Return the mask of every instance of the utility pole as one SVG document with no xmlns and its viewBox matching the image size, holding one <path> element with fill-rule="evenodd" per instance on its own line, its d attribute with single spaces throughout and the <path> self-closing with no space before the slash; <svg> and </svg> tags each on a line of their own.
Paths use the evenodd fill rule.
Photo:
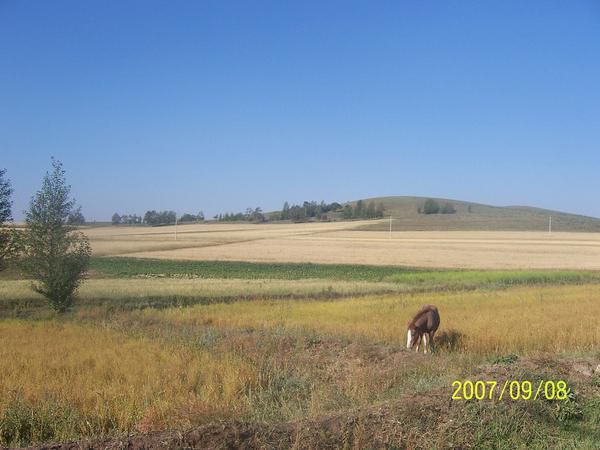
<svg viewBox="0 0 600 450">
<path fill-rule="evenodd" d="M 176 215 L 175 226 L 175 239 L 177 242 L 177 217 Z"/>
<path fill-rule="evenodd" d="M 548 233 L 551 234 L 552 230 L 552 218 L 553 217 L 549 216 L 549 226 Z"/>
<path fill-rule="evenodd" d="M 389 238 L 391 241 L 392 237 L 392 215 L 390 215 L 389 232 Z"/>
</svg>

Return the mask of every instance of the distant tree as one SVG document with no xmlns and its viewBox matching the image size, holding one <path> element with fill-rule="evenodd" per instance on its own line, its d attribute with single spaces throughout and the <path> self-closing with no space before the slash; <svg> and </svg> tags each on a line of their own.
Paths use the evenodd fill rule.
<svg viewBox="0 0 600 450">
<path fill-rule="evenodd" d="M 381 218 L 384 216 L 384 206 L 383 202 L 379 202 L 376 209 L 376 217 Z"/>
<path fill-rule="evenodd" d="M 443 204 L 440 210 L 441 213 L 444 214 L 452 214 L 456 213 L 456 211 L 454 205 L 451 203 L 447 202 Z"/>
<path fill-rule="evenodd" d="M 439 213 L 440 209 L 438 202 L 432 199 L 427 199 L 424 204 L 423 210 L 424 214 L 435 214 Z"/>
<path fill-rule="evenodd" d="M 289 213 L 290 207 L 288 202 L 286 200 L 285 202 L 282 209 L 281 218 L 283 220 L 287 220 L 291 217 L 289 217 Z"/>
<path fill-rule="evenodd" d="M 197 216 L 197 220 L 200 221 L 204 221 L 205 219 L 205 217 L 203 211 L 199 211 L 199 212 Z"/>
<path fill-rule="evenodd" d="M 343 214 L 343 218 L 347 220 L 351 219 L 354 217 L 354 213 L 353 209 L 351 205 L 348 204 L 344 206 Z"/>
<path fill-rule="evenodd" d="M 467 208 L 468 213 L 472 213 L 472 205 L 469 204 Z"/>
<path fill-rule="evenodd" d="M 144 216 L 143 222 L 152 226 L 161 225 L 174 224 L 176 220 L 176 213 L 173 211 L 162 211 L 158 212 L 154 210 L 146 212 Z"/>
<path fill-rule="evenodd" d="M 354 209 L 354 213 L 353 217 L 358 219 L 364 217 L 364 212 L 365 214 L 363 202 L 362 200 L 358 200 Z"/>
<path fill-rule="evenodd" d="M 289 213 L 289 217 L 292 221 L 297 222 L 304 220 L 306 216 L 304 208 L 297 205 L 293 205 L 295 206 L 290 207 Z"/>
<path fill-rule="evenodd" d="M 85 223 L 85 218 L 82 213 L 81 210 L 81 206 L 79 205 L 75 210 L 70 213 L 67 220 L 67 224 L 76 226 L 79 225 L 84 225 Z"/>
<path fill-rule="evenodd" d="M 197 220 L 197 217 L 194 215 L 186 213 L 187 214 L 183 214 L 179 219 L 179 221 L 180 223 L 185 222 L 193 222 Z"/>
<path fill-rule="evenodd" d="M 256 207 L 252 212 L 251 220 L 255 222 L 264 222 L 266 219 L 260 207 Z"/>
<path fill-rule="evenodd" d="M 12 221 L 12 206 L 11 195 L 13 191 L 9 180 L 5 179 L 6 169 L 0 169 L 0 271 L 6 268 L 7 261 L 17 253 L 17 233 L 6 225 Z"/>
<path fill-rule="evenodd" d="M 31 200 L 30 207 L 26 214 L 26 230 L 23 241 L 24 254 L 22 260 L 22 265 L 25 272 L 35 280 L 32 289 L 47 298 L 52 308 L 59 312 L 67 310 L 73 303 L 75 294 L 82 281 L 90 260 L 91 250 L 87 237 L 67 224 L 68 216 L 73 213 L 74 200 L 70 199 L 70 186 L 66 185 L 65 173 L 60 162 L 52 158 L 52 172 L 46 173 L 41 188 Z"/>
<path fill-rule="evenodd" d="M 368 204 L 367 206 L 366 215 L 367 218 L 375 218 L 376 216 L 376 210 L 375 203 L 372 199 Z"/>
<path fill-rule="evenodd" d="M 112 223 L 113 225 L 117 225 L 121 223 L 121 218 L 119 214 L 118 213 L 114 213 L 112 216 Z"/>
</svg>

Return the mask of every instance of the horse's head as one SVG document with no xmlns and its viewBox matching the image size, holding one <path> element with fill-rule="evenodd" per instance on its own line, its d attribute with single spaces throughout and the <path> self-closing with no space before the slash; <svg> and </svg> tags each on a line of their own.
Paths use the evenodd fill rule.
<svg viewBox="0 0 600 450">
<path fill-rule="evenodd" d="M 415 327 L 413 326 L 409 326 L 407 332 L 407 349 L 411 349 L 416 346 L 418 342 L 420 337 Z"/>
</svg>

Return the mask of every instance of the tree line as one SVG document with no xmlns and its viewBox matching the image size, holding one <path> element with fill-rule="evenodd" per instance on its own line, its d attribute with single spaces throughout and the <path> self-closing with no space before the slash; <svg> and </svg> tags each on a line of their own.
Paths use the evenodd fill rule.
<svg viewBox="0 0 600 450">
<path fill-rule="evenodd" d="M 418 207 L 418 214 L 453 214 L 457 212 L 453 204 L 449 202 L 445 202 L 444 204 L 440 205 L 436 200 L 432 199 L 427 199 L 424 203 L 423 207 Z M 470 205 L 469 207 L 469 213 L 470 211 Z"/>
<path fill-rule="evenodd" d="M 272 220 L 289 220 L 297 222 L 313 219 L 324 221 L 329 220 L 330 218 L 327 213 L 337 211 L 341 209 L 342 205 L 336 202 L 333 202 L 328 204 L 323 201 L 319 203 L 315 201 L 304 201 L 302 205 L 291 205 L 286 201 L 283 206 L 282 210 L 272 214 Z"/>
<path fill-rule="evenodd" d="M 220 222 L 243 221 L 255 222 L 256 223 L 266 222 L 267 218 L 260 207 L 254 208 L 247 208 L 245 212 L 231 213 L 221 213 L 217 214 L 213 217 L 216 221 Z"/>
<path fill-rule="evenodd" d="M 150 210 L 145 213 L 143 217 L 136 214 L 127 214 L 121 215 L 117 213 L 113 214 L 111 221 L 112 225 L 124 225 L 147 224 L 152 226 L 174 224 L 177 218 L 175 211 L 160 211 Z M 197 215 L 187 213 L 182 215 L 177 221 L 180 223 L 187 222 L 195 222 L 204 221 L 204 215 L 201 210 Z"/>
<path fill-rule="evenodd" d="M 384 207 L 383 202 L 380 202 L 376 205 L 372 199 L 366 206 L 364 200 L 358 200 L 354 206 L 354 207 L 350 204 L 346 204 L 343 209 L 343 218 L 348 220 L 353 219 L 363 219 L 382 218 L 384 215 Z"/>
</svg>

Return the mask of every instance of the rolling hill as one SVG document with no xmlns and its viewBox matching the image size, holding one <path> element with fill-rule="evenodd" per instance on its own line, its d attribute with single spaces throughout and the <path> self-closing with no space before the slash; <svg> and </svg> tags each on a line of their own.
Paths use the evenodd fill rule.
<svg viewBox="0 0 600 450">
<path fill-rule="evenodd" d="M 552 216 L 552 231 L 583 232 L 600 232 L 600 219 L 591 217 L 544 209 L 525 206 L 509 206 L 501 207 L 457 200 L 434 198 L 441 205 L 448 202 L 454 206 L 456 213 L 452 214 L 421 214 L 417 211 L 424 206 L 426 198 L 422 197 L 395 196 L 363 199 L 365 203 L 372 201 L 384 203 L 386 217 L 392 216 L 393 231 L 409 231 L 418 230 L 441 231 L 548 231 L 549 217 Z M 389 231 L 389 220 L 382 220 L 358 228 L 362 230 L 375 231 Z M 348 203 L 355 205 L 356 201 Z"/>
</svg>

